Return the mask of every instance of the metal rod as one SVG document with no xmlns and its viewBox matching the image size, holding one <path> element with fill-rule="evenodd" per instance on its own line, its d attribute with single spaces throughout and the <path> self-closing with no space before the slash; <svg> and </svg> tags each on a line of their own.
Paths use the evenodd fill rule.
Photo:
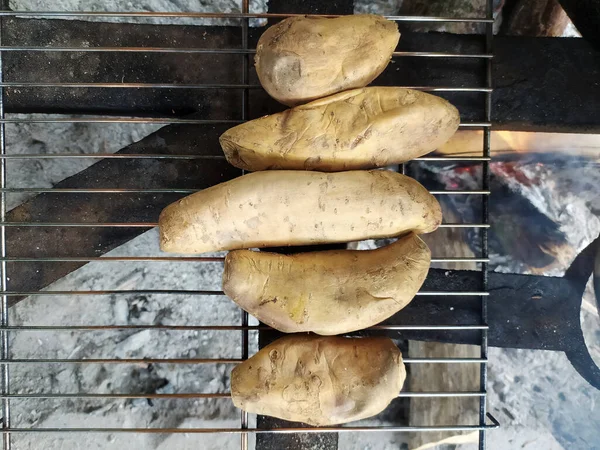
<svg viewBox="0 0 600 450">
<path fill-rule="evenodd" d="M 129 228 L 153 228 L 158 226 L 158 222 L 141 222 L 119 223 L 99 222 L 101 223 L 73 222 L 9 222 L 5 221 L 0 223 L 0 226 L 13 227 L 71 227 L 94 228 L 98 227 L 107 228 L 118 228 L 122 227 Z M 489 224 L 475 223 L 441 223 L 438 228 L 490 228 Z"/>
<path fill-rule="evenodd" d="M 11 193 L 27 192 L 38 193 L 88 194 L 123 194 L 134 193 L 139 194 L 143 193 L 147 194 L 166 193 L 177 193 L 190 194 L 202 191 L 204 189 L 171 188 L 155 189 L 130 188 L 1 188 L 0 192 Z M 437 190 L 433 191 L 428 191 L 433 195 L 489 195 L 491 191 L 479 190 Z"/>
<path fill-rule="evenodd" d="M 123 89 L 182 89 L 260 89 L 261 85 L 227 84 L 190 84 L 168 83 L 135 83 L 123 82 L 119 83 L 99 82 L 80 83 L 66 82 L 5 82 L 0 84 L 0 87 L 21 88 L 100 88 Z M 473 91 L 469 90 L 465 92 L 487 92 L 486 88 L 479 88 Z"/>
<path fill-rule="evenodd" d="M 491 127 L 491 122 L 475 122 L 471 123 L 462 123 L 458 126 L 461 128 L 472 128 L 483 127 L 483 128 L 487 127 Z"/>
<path fill-rule="evenodd" d="M 156 393 L 127 393 L 123 394 L 113 393 L 67 393 L 59 394 L 45 393 L 23 394 L 12 394 L 0 397 L 14 399 L 231 399 L 231 393 L 228 392 L 224 393 L 174 393 L 170 394 Z M 397 397 L 400 398 L 442 398 L 465 397 L 485 397 L 488 393 L 476 391 L 441 391 L 439 392 L 400 392 Z"/>
<path fill-rule="evenodd" d="M 420 296 L 488 296 L 490 292 L 466 291 L 441 291 L 437 292 L 433 291 L 420 291 L 415 295 Z"/>
<path fill-rule="evenodd" d="M 157 118 L 147 117 L 143 118 L 123 117 L 81 117 L 77 118 L 42 118 L 20 119 L 1 119 L 0 123 L 88 123 L 126 123 L 157 124 L 201 124 L 205 125 L 228 124 L 241 124 L 240 120 L 212 120 L 192 119 L 170 118 Z"/>
<path fill-rule="evenodd" d="M 439 225 L 439 228 L 489 228 L 491 224 L 479 223 L 443 223 Z"/>
<path fill-rule="evenodd" d="M 132 193 L 141 194 L 172 193 L 178 193 L 189 194 L 202 191 L 203 189 L 170 188 L 160 189 L 127 188 L 126 188 L 5 188 L 1 192 L 14 193 L 24 192 L 39 193 L 86 194 L 128 194 Z"/>
<path fill-rule="evenodd" d="M 455 53 L 433 52 L 417 52 L 399 51 L 395 51 L 391 56 L 398 57 L 396 56 L 409 57 L 422 57 L 445 58 L 477 58 L 490 59 L 494 56 L 490 54 L 467 54 Z"/>
<path fill-rule="evenodd" d="M 52 154 L 16 154 L 0 155 L 0 159 L 60 159 L 64 158 L 71 159 L 164 159 L 168 160 L 179 159 L 188 160 L 200 159 L 221 160 L 225 159 L 225 155 L 187 155 L 183 154 L 179 155 L 159 154 L 131 154 L 109 153 L 92 153 L 82 154 L 60 153 Z M 411 161 L 446 162 L 480 162 L 489 161 L 490 157 L 471 157 L 433 156 L 431 157 L 421 157 L 415 158 Z"/>
<path fill-rule="evenodd" d="M 66 52 L 89 53 L 107 52 L 116 53 L 166 53 L 189 54 L 235 54 L 242 55 L 255 53 L 256 50 L 235 48 L 203 48 L 163 47 L 148 47 L 134 46 L 112 47 L 57 47 L 35 46 L 0 46 L 0 51 L 11 52 Z"/>
<path fill-rule="evenodd" d="M 202 124 L 206 125 L 229 124 L 233 125 L 243 123 L 241 120 L 212 120 L 192 119 L 170 118 L 157 118 L 147 117 L 143 118 L 121 117 L 80 117 L 76 118 L 42 118 L 20 119 L 1 119 L 0 123 L 127 123 L 158 124 Z M 461 123 L 458 127 L 465 128 L 488 127 L 492 125 L 488 122 L 474 122 L 472 123 Z"/>
<path fill-rule="evenodd" d="M 0 397 L 12 399 L 231 399 L 231 393 L 179 393 L 169 394 L 149 393 L 145 394 L 135 393 L 118 394 L 112 393 L 101 394 L 87 393 L 76 393 L 58 394 L 41 393 L 37 394 L 12 394 Z M 469 396 L 467 392 L 457 392 L 457 397 Z"/>
<path fill-rule="evenodd" d="M 244 362 L 244 359 L 236 358 L 132 358 L 101 358 L 79 359 L 59 358 L 37 359 L 23 359 L 13 358 L 6 360 L 0 360 L 0 363 L 9 365 L 28 364 L 111 364 L 219 364 L 238 364 Z M 465 364 L 470 363 L 483 364 L 487 364 L 487 359 L 477 358 L 404 358 L 403 362 L 407 364 Z"/>
<path fill-rule="evenodd" d="M 468 162 L 470 161 L 475 162 L 481 162 L 488 161 L 492 158 L 488 157 L 459 157 L 461 156 L 455 157 L 448 156 L 446 157 L 422 157 L 414 158 L 413 161 L 418 160 L 424 161 L 437 162 L 448 162 L 455 161 L 459 162 L 463 161 Z"/>
<path fill-rule="evenodd" d="M 187 160 L 201 159 L 218 160 L 224 160 L 225 158 L 224 154 L 218 155 L 193 155 L 145 154 L 132 154 L 110 153 L 91 153 L 81 154 L 59 153 L 53 154 L 12 154 L 0 156 L 3 159 L 88 159 L 161 159 L 174 160 L 178 159 Z"/>
<path fill-rule="evenodd" d="M 431 190 L 429 194 L 438 195 L 489 195 L 491 191 L 487 190 Z"/>
<path fill-rule="evenodd" d="M 66 433 L 86 433 L 90 432 L 109 433 L 181 434 L 209 434 L 220 433 L 237 434 L 241 433 L 268 434 L 326 433 L 351 432 L 440 432 L 445 431 L 450 432 L 495 429 L 499 426 L 495 424 L 489 425 L 464 425 L 442 426 L 406 426 L 362 427 L 313 427 L 264 429 L 252 428 L 243 430 L 238 428 L 12 428 L 3 430 L 3 433 Z"/>
<path fill-rule="evenodd" d="M 151 330 L 174 331 L 239 331 L 243 330 L 264 331 L 274 330 L 270 327 L 265 325 L 173 325 L 59 325 L 55 326 L 49 325 L 44 325 L 24 326 L 7 326 L 2 328 L 11 331 L 101 331 L 128 330 Z M 481 325 L 378 325 L 365 328 L 366 331 L 439 331 L 443 330 L 450 331 L 463 331 L 488 329 L 488 325 Z"/>
<path fill-rule="evenodd" d="M 9 262 L 95 262 L 99 261 L 114 262 L 223 262 L 225 257 L 155 257 L 151 256 L 131 257 L 117 257 L 103 256 L 101 257 L 8 257 L 0 259 Z"/>
<path fill-rule="evenodd" d="M 486 364 L 488 363 L 487 359 L 481 358 L 403 358 L 403 362 L 409 364 L 431 364 L 429 363 L 438 364 L 456 364 L 469 363 Z"/>
<path fill-rule="evenodd" d="M 9 325 L 8 302 L 8 297 L 4 294 L 7 290 L 7 282 L 8 278 L 6 261 L 2 260 L 0 263 L 1 289 L 3 294 L 0 299 L 0 324 L 4 327 Z M 11 434 L 5 431 L 11 427 L 11 416 L 10 399 L 2 398 L 2 405 L 3 450 L 11 450 Z M 10 359 L 9 334 L 8 330 L 0 330 L 0 355 L 3 361 Z M 1 370 L 0 392 L 3 394 L 10 394 L 10 370 L 8 364 L 3 364 Z M 7 255 L 6 227 L 0 224 L 0 256 L 4 259 Z M 6 153 L 6 132 L 4 123 L 0 123 L 0 155 L 4 156 Z M 6 188 L 7 180 L 6 160 L 2 159 L 0 162 L 0 188 Z M 6 221 L 6 192 L 0 192 L 0 217 L 2 223 Z M 5 120 L 4 97 L 4 88 L 0 88 L 0 120 Z M 0 50 L 0 82 L 4 82 L 3 61 L 3 54 Z M 0 0 L 0 12 L 10 9 L 7 0 Z M 4 19 L 0 16 L 0 47 L 3 43 L 2 42 Z"/>
<path fill-rule="evenodd" d="M 401 392 L 398 396 L 398 398 L 453 398 L 476 397 L 486 397 L 488 393 L 477 391 L 459 391 L 457 392 Z"/>
<path fill-rule="evenodd" d="M 209 290 L 145 290 L 92 290 L 86 291 L 82 290 L 78 291 L 5 291 L 4 295 L 9 296 L 50 296 L 54 295 L 67 296 L 81 296 L 104 295 L 206 295 L 221 296 L 225 295 L 223 291 Z M 421 291 L 414 294 L 417 296 L 488 296 L 490 292 L 470 291 Z"/>
<path fill-rule="evenodd" d="M 0 16 L 27 17 L 130 17 L 148 18 L 152 17 L 175 18 L 194 18 L 227 19 L 270 18 L 302 17 L 306 16 L 313 17 L 340 17 L 340 15 L 304 14 L 256 13 L 243 13 L 235 12 L 225 13 L 203 12 L 169 12 L 139 11 L 122 12 L 114 11 L 0 11 Z M 417 16 L 385 15 L 386 20 L 409 22 L 453 22 L 476 23 L 487 23 L 491 20 L 487 18 L 468 18 L 452 17 L 430 16 Z"/>
<path fill-rule="evenodd" d="M 8 360 L 0 360 L 0 363 L 12 365 L 25 364 L 67 364 L 71 363 L 76 364 L 183 364 L 238 364 L 245 361 L 239 358 L 191 358 L 187 359 L 183 358 L 139 358 L 135 359 L 131 358 L 101 358 L 79 359 L 58 358 L 38 359 L 21 359 L 13 358 Z"/>
<path fill-rule="evenodd" d="M 90 227 L 94 228 L 97 227 L 110 228 L 114 227 L 121 228 L 119 227 L 134 228 L 152 228 L 158 226 L 158 223 L 143 223 L 139 222 L 125 223 L 85 223 L 81 222 L 79 223 L 67 222 L 63 223 L 51 222 L 7 222 L 0 222 L 0 226 L 9 227 L 9 226 L 24 227 L 75 227 L 83 227 L 85 228 Z"/>
<path fill-rule="evenodd" d="M 486 0 L 486 15 L 492 22 L 486 24 L 485 35 L 485 40 L 486 52 L 491 53 L 493 52 L 493 0 Z M 483 157 L 491 157 L 491 129 L 488 127 L 483 130 Z M 480 355 L 482 359 L 488 359 L 488 330 L 481 330 L 481 338 Z M 489 162 L 484 162 L 482 166 L 482 188 L 489 191 L 490 185 L 490 169 Z M 487 229 L 482 229 L 481 236 L 482 256 L 489 257 L 489 238 Z M 481 324 L 487 324 L 488 320 L 488 300 L 486 296 L 481 296 Z M 488 262 L 481 264 L 482 278 L 482 289 L 487 292 L 489 285 Z M 486 121 L 491 122 L 492 100 L 492 94 L 489 92 L 485 94 L 485 115 Z M 486 398 L 480 398 L 479 407 L 479 425 L 485 424 L 487 414 L 486 407 Z M 485 196 L 482 199 L 482 223 L 489 223 L 489 197 Z M 480 391 L 486 391 L 487 387 L 487 365 L 483 364 L 480 367 Z M 492 76 L 492 60 L 486 60 L 486 86 L 491 88 L 493 84 Z M 485 450 L 486 446 L 486 437 L 485 430 L 479 430 L 479 450 Z"/>
<path fill-rule="evenodd" d="M 262 85 L 242 84 L 194 84 L 172 83 L 118 83 L 96 82 L 83 83 L 65 82 L 2 82 L 0 87 L 41 88 L 107 88 L 130 89 L 262 89 Z M 490 92 L 492 88 L 482 87 L 446 87 L 424 86 L 396 86 L 408 89 L 431 92 Z"/>
<path fill-rule="evenodd" d="M 162 257 L 143 256 L 139 257 L 12 257 L 0 258 L 0 260 L 11 262 L 223 262 L 225 257 Z M 476 263 L 489 262 L 489 258 L 465 257 L 435 257 L 430 259 L 432 263 L 446 263 L 450 262 L 457 263 Z"/>
<path fill-rule="evenodd" d="M 249 316 L 245 310 L 241 310 L 241 326 L 245 328 L 241 332 L 241 345 L 242 359 L 248 359 L 249 349 L 249 334 L 247 329 Z M 249 120 L 249 93 L 248 89 L 244 89 L 242 93 L 242 120 Z M 242 45 L 244 49 L 248 49 L 249 43 L 249 19 L 242 19 Z M 242 60 L 242 80 L 245 85 L 249 82 L 249 56 L 247 53 Z M 240 415 L 240 425 L 242 430 L 248 429 L 248 414 L 245 410 L 241 410 Z M 240 450 L 248 450 L 248 433 L 242 433 L 240 436 Z M 249 0 L 242 0 L 242 13 L 249 14 Z M 243 176 L 246 172 L 242 169 L 241 172 Z"/>
<path fill-rule="evenodd" d="M 443 257 L 441 258 L 431 258 L 431 263 L 448 263 L 473 262 L 478 263 L 489 262 L 489 258 L 466 257 Z"/>
<path fill-rule="evenodd" d="M 247 55 L 256 53 L 256 49 L 220 48 L 188 48 L 166 47 L 59 47 L 29 46 L 0 46 L 0 51 L 21 52 L 64 52 L 91 53 L 95 52 L 128 53 L 165 53 L 188 54 L 228 54 Z M 422 57 L 445 58 L 466 58 L 471 59 L 476 58 L 491 59 L 493 55 L 487 54 L 469 54 L 437 52 L 420 52 L 396 51 L 392 53 L 392 57 Z"/>
</svg>

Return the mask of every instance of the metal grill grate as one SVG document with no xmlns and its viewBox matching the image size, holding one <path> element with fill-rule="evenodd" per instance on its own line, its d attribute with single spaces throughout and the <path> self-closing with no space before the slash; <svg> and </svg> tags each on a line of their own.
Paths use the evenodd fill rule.
<svg viewBox="0 0 600 450">
<path fill-rule="evenodd" d="M 8 46 L 0 42 L 0 129 L 1 251 L 2 307 L 0 312 L 1 362 L 2 373 L 1 380 L 4 449 L 11 449 L 11 435 L 26 433 L 72 432 L 137 433 L 240 433 L 242 450 L 248 448 L 248 434 L 253 433 L 316 433 L 356 431 L 365 432 L 387 431 L 402 432 L 435 431 L 479 431 L 479 448 L 485 448 L 485 430 L 499 426 L 493 417 L 486 414 L 487 355 L 487 320 L 488 208 L 492 79 L 491 69 L 493 12 L 491 0 L 487 0 L 487 14 L 485 18 L 418 17 L 388 16 L 390 20 L 401 22 L 463 22 L 484 24 L 486 53 L 412 52 L 395 52 L 394 57 L 481 59 L 486 63 L 486 86 L 459 87 L 405 86 L 425 91 L 480 93 L 485 96 L 484 121 L 463 123 L 460 127 L 483 128 L 482 156 L 478 157 L 428 156 L 417 160 L 432 162 L 479 162 L 483 169 L 483 184 L 480 190 L 431 190 L 434 195 L 481 195 L 482 215 L 479 223 L 444 223 L 441 227 L 480 229 L 482 257 L 433 257 L 432 262 L 471 262 L 481 264 L 482 290 L 470 292 L 442 292 L 420 291 L 419 296 L 477 296 L 481 298 L 481 324 L 413 325 L 380 325 L 368 329 L 374 331 L 432 330 L 481 331 L 481 354 L 479 358 L 404 358 L 407 364 L 433 363 L 438 364 L 480 364 L 480 391 L 438 392 L 400 392 L 399 398 L 436 397 L 479 397 L 479 423 L 430 426 L 365 427 L 359 426 L 262 429 L 250 427 L 248 415 L 242 411 L 239 428 L 24 428 L 11 426 L 11 401 L 19 399 L 207 399 L 228 398 L 230 393 L 151 393 L 147 394 L 41 393 L 11 394 L 10 366 L 27 364 L 216 364 L 235 364 L 247 359 L 249 351 L 249 331 L 268 330 L 263 326 L 249 325 L 248 313 L 242 313 L 240 323 L 199 326 L 185 324 L 175 325 L 143 325 L 109 324 L 87 325 L 68 324 L 51 326 L 37 325 L 23 326 L 10 324 L 8 310 L 11 297 L 36 296 L 97 296 L 139 294 L 166 295 L 199 295 L 222 296 L 224 292 L 213 290 L 77 290 L 11 291 L 7 289 L 7 263 L 114 262 L 223 262 L 223 257 L 169 257 L 165 256 L 103 257 L 92 256 L 76 257 L 53 256 L 39 257 L 7 255 L 7 227 L 26 227 L 137 228 L 150 229 L 158 223 L 25 222 L 7 221 L 6 197 L 8 193 L 112 194 L 125 193 L 168 193 L 187 194 L 198 190 L 173 188 L 149 189 L 121 188 L 25 188 L 7 187 L 7 161 L 18 159 L 140 159 L 224 159 L 220 156 L 177 154 L 118 154 L 106 153 L 84 154 L 6 154 L 6 123 L 110 123 L 195 124 L 213 125 L 241 123 L 249 118 L 249 91 L 261 88 L 249 82 L 250 57 L 256 50 L 249 48 L 249 19 L 286 17 L 293 14 L 250 14 L 248 0 L 242 0 L 241 13 L 91 12 L 24 12 L 0 11 L 0 21 L 5 17 L 146 17 L 241 19 L 242 48 L 95 47 L 62 47 Z M 7 52 L 105 52 L 231 54 L 243 54 L 241 84 L 228 84 L 33 82 L 5 81 L 2 75 L 2 56 Z M 209 90 L 214 89 L 242 90 L 241 120 L 211 120 L 180 118 L 129 117 L 9 118 L 5 118 L 4 97 L 6 88 L 52 88 L 179 89 Z M 182 331 L 239 331 L 242 351 L 241 358 L 128 358 L 73 359 L 69 358 L 21 359 L 11 357 L 8 334 L 35 331 L 48 331 L 147 330 Z M 486 416 L 493 424 L 487 425 Z"/>
</svg>

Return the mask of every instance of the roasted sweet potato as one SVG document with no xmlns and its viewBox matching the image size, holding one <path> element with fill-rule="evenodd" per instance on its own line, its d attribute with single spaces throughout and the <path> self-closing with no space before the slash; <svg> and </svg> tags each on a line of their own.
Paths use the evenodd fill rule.
<svg viewBox="0 0 600 450">
<path fill-rule="evenodd" d="M 339 250 L 303 253 L 290 255 L 242 250 L 230 251 L 225 260 L 225 268 L 223 276 L 223 290 L 232 300 L 261 321 L 280 331 L 289 333 L 310 331 L 323 335 L 336 335 L 366 328 L 383 321 L 403 308 L 410 302 L 421 286 L 428 272 L 430 264 L 430 252 L 426 244 L 416 235 L 412 233 L 389 245 L 375 250 Z"/>
<path fill-rule="evenodd" d="M 423 92 L 395 87 L 369 87 L 344 92 L 278 113 L 241 124 L 225 132 L 219 139 L 227 160 L 234 166 L 251 171 L 278 169 L 337 171 L 380 167 L 404 162 L 433 151 L 448 141 L 457 130 L 460 120 L 458 110 L 444 99 Z"/>
<path fill-rule="evenodd" d="M 256 70 L 261 84 L 270 95 L 280 102 L 290 106 L 300 104 L 348 89 L 365 86 L 375 79 L 387 66 L 400 38 L 396 24 L 380 16 L 372 15 L 352 15 L 336 18 L 290 17 L 267 29 L 258 41 L 255 59 Z"/>
<path fill-rule="evenodd" d="M 338 424 L 370 417 L 383 411 L 401 390 L 406 374 L 400 351 L 389 338 L 381 337 L 359 338 L 325 337 L 310 335 L 291 335 L 282 338 L 264 348 L 251 358 L 234 368 L 231 375 L 231 389 L 234 405 L 246 411 L 319 426 Z"/>
<path fill-rule="evenodd" d="M 188 196 L 170 205 L 162 211 L 159 220 L 161 249 L 168 252 L 197 253 L 244 248 L 331 243 L 397 236 L 405 232 L 426 233 L 435 230 L 441 222 L 441 211 L 439 203 L 425 188 L 412 178 L 391 171 L 374 170 L 333 173 L 298 171 L 269 171 L 252 173 Z"/>
</svg>

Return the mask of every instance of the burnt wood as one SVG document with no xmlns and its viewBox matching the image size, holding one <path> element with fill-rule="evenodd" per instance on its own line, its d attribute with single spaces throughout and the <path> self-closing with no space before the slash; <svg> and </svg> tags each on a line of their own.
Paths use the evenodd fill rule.
<svg viewBox="0 0 600 450">
<path fill-rule="evenodd" d="M 75 52 L 4 52 L 4 82 L 53 83 L 120 83 L 217 84 L 241 85 L 242 54 Z M 219 120 L 240 119 L 242 90 L 238 88 L 208 89 L 142 88 L 138 89 L 102 88 L 12 87 L 5 90 L 5 108 L 8 113 L 43 113 L 175 117 L 196 113 L 204 119 Z M 97 47 L 121 47 L 218 48 L 241 49 L 241 29 L 237 27 L 207 26 L 161 26 L 161 33 L 155 33 L 156 25 L 140 25 L 75 21 L 7 18 L 3 28 L 3 44 L 14 46 Z M 386 85 L 483 86 L 484 61 L 476 59 L 427 58 L 419 57 L 396 57 L 387 69 L 373 84 Z M 483 53 L 481 37 L 417 33 L 404 33 L 398 51 L 415 51 Z M 444 97 L 456 104 L 465 121 L 483 121 L 483 93 L 441 93 Z M 283 110 L 284 106 L 271 99 L 260 86 L 252 64 L 249 83 L 257 87 L 250 90 L 251 104 L 250 118 Z M 251 28 L 249 46 L 253 49 L 264 28 Z"/>
<path fill-rule="evenodd" d="M 600 54 L 585 40 L 573 38 L 536 38 L 497 36 L 494 40 L 494 72 L 493 119 L 497 128 L 542 131 L 592 132 L 600 129 L 599 109 L 600 99 Z M 55 52 L 3 52 L 4 82 L 135 82 L 197 84 L 242 84 L 241 63 L 243 55 L 223 54 Z M 129 115 L 144 115 L 162 117 L 180 117 L 197 112 L 205 119 L 240 119 L 241 89 L 172 89 L 50 88 L 16 87 L 5 89 L 5 112 Z M 44 46 L 142 46 L 165 47 L 241 48 L 241 29 L 237 27 L 168 25 L 161 27 L 161 33 L 155 33 L 155 25 L 141 25 L 55 20 L 4 18 L 3 45 Z M 405 57 L 395 57 L 392 63 L 374 83 L 383 85 L 484 86 L 483 71 L 486 62 L 481 59 Z M 484 53 L 484 43 L 481 36 L 403 32 L 398 50 L 464 53 Z M 458 106 L 464 121 L 482 121 L 483 93 L 441 93 Z M 261 88 L 250 90 L 252 117 L 283 110 L 283 106 L 270 99 Z M 263 28 L 250 28 L 250 47 L 254 48 Z M 255 71 L 250 69 L 250 84 L 259 85 Z"/>
<path fill-rule="evenodd" d="M 582 36 L 595 46 L 596 49 L 600 51 L 600 3 L 596 0 L 558 0 Z"/>
<path fill-rule="evenodd" d="M 493 95 L 493 119 L 495 128 L 499 129 L 533 131 L 598 133 L 600 129 L 600 85 L 597 81 L 600 77 L 600 53 L 584 40 L 576 38 L 551 38 L 511 37 L 505 36 L 494 38 L 494 59 L 493 63 L 495 88 Z"/>
</svg>

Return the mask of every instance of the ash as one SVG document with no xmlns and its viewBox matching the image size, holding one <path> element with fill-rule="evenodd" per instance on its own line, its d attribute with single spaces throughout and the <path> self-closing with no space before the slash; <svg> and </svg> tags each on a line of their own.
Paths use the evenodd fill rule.
<svg viewBox="0 0 600 450">
<path fill-rule="evenodd" d="M 242 0 L 219 0 L 206 2 L 201 0 L 152 0 L 138 1 L 102 0 L 57 0 L 50 2 L 43 0 L 9 0 L 10 9 L 21 11 L 71 11 L 104 12 L 108 11 L 117 12 L 148 12 L 157 11 L 170 13 L 185 12 L 226 13 L 241 12 Z M 60 19 L 73 20 L 82 20 L 108 22 L 142 23 L 192 25 L 240 25 L 240 20 L 230 19 L 149 17 L 102 17 L 84 16 L 82 17 L 64 17 Z M 250 13 L 266 13 L 267 0 L 249 0 L 249 9 Z M 249 22 L 251 26 L 262 26 L 266 21 L 253 19 Z"/>
<path fill-rule="evenodd" d="M 65 296 L 29 297 L 10 310 L 10 323 L 17 325 L 240 325 L 242 312 L 233 302 L 221 296 L 159 295 L 112 295 L 108 296 Z M 226 364 L 106 364 L 21 364 L 11 369 L 11 392 L 15 394 L 50 393 L 229 393 L 229 374 L 232 367 Z M 87 427 L 238 428 L 240 416 L 229 399 L 141 399 L 84 399 L 16 400 L 11 403 L 12 425 L 18 427 Z M 11 358 L 121 358 L 241 358 L 240 332 L 218 331 L 111 330 L 107 331 L 21 332 L 12 334 L 10 340 Z M 222 263 L 169 263 L 93 262 L 49 286 L 47 290 L 142 290 L 146 289 L 221 290 Z M 6 131 L 8 153 L 112 153 L 154 131 L 160 126 L 139 124 L 8 124 Z M 130 445 L 142 449 L 198 448 L 199 442 L 206 442 L 206 448 L 229 448 L 239 444 L 239 436 L 201 436 L 181 434 L 133 435 L 118 434 L 95 434 L 86 436 L 86 441 L 96 448 L 113 448 L 118 445 Z M 83 160 L 12 160 L 7 168 L 9 187 L 51 187 L 57 182 L 82 170 L 93 163 Z M 25 435 L 13 436 L 14 449 L 47 448 L 80 449 L 82 435 Z M 111 252 L 107 256 L 159 256 L 157 230 L 152 230 Z M 9 209 L 25 200 L 25 195 L 11 194 L 7 199 Z M 257 338 L 250 334 L 250 353 L 257 351 Z"/>
<path fill-rule="evenodd" d="M 241 322 L 241 311 L 227 298 L 218 296 L 154 295 L 115 295 L 98 297 L 49 297 L 29 298 L 11 309 L 11 323 L 25 325 L 101 324 L 140 325 L 158 324 L 169 325 L 235 325 Z M 229 374 L 232 366 L 224 364 L 125 364 L 103 365 L 26 364 L 15 366 L 11 374 L 13 393 L 34 393 L 41 392 L 64 393 L 229 393 Z M 91 399 L 14 401 L 12 408 L 14 426 L 75 427 L 159 427 L 163 428 L 194 427 L 239 427 L 239 415 L 229 399 L 142 399 L 131 400 L 99 400 Z M 12 358 L 241 358 L 240 332 L 218 331 L 112 331 L 38 332 L 15 333 L 11 340 Z M 98 263 L 89 264 L 50 286 L 51 290 L 158 289 L 220 290 L 221 263 Z M 114 434 L 101 446 L 105 436 L 92 436 L 99 448 L 138 441 L 135 448 L 197 448 L 199 439 L 177 435 L 126 435 Z M 109 254 L 113 256 L 159 255 L 157 230 L 151 230 Z M 80 448 L 80 436 L 67 439 L 56 437 L 46 448 Z M 39 435 L 16 437 L 16 448 L 39 448 Z M 209 440 L 213 448 L 225 448 L 223 438 Z M 252 339 L 251 353 L 256 352 L 256 339 Z"/>
</svg>

